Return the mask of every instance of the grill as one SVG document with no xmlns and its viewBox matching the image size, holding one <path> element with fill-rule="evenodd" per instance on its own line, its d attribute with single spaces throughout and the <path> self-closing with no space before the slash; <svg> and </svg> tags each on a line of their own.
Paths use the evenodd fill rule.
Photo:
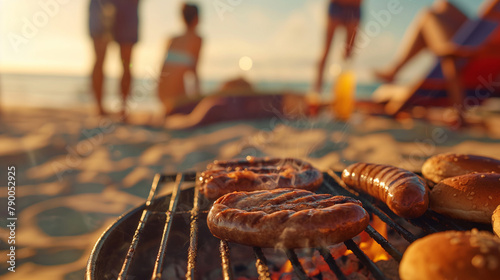
<svg viewBox="0 0 500 280">
<path fill-rule="evenodd" d="M 178 174 L 156 174 L 154 178 L 146 203 L 122 216 L 104 232 L 94 248 L 88 262 L 86 274 L 86 280 L 117 279 L 121 280 L 154 279 L 235 279 L 246 273 L 245 279 L 271 279 L 273 263 L 268 261 L 269 254 L 266 249 L 230 243 L 215 238 L 209 231 L 206 224 L 206 216 L 212 203 L 199 193 L 199 189 L 196 185 L 197 173 L 180 173 Z M 354 197 L 362 202 L 363 206 L 370 214 L 378 216 L 393 232 L 410 243 L 430 233 L 448 230 L 468 230 L 474 228 L 491 231 L 491 226 L 450 219 L 429 210 L 420 218 L 408 220 L 398 217 L 385 206 L 372 198 L 349 189 L 341 180 L 337 171 L 329 170 L 324 174 L 324 182 L 317 192 Z M 343 243 L 356 257 L 363 266 L 369 270 L 373 278 L 380 280 L 391 279 L 365 253 L 352 239 Z M 401 260 L 402 252 L 370 225 L 364 231 L 387 252 L 398 264 Z M 283 259 L 288 259 L 292 265 L 295 279 L 309 279 L 296 251 L 288 249 L 283 251 L 272 250 L 272 255 L 281 254 Z M 328 248 L 315 248 L 308 251 L 317 251 L 338 279 L 348 279 L 336 262 Z M 160 187 L 168 184 L 172 188 L 170 195 L 158 196 Z M 251 260 L 253 269 L 239 263 L 243 260 Z M 394 270 L 397 276 L 397 265 Z"/>
</svg>

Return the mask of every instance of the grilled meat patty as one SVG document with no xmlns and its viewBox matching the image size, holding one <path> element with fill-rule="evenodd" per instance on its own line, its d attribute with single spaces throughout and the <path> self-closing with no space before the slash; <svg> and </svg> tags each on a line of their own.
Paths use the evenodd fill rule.
<svg viewBox="0 0 500 280">
<path fill-rule="evenodd" d="M 323 180 L 322 173 L 310 164 L 298 159 L 288 158 L 261 158 L 247 157 L 246 160 L 215 161 L 207 166 L 207 170 L 201 173 L 199 180 L 201 184 L 200 192 L 210 199 L 215 199 L 225 194 L 235 191 L 243 191 L 270 190 L 278 188 L 289 188 L 304 189 L 312 191 L 316 190 L 321 184 Z"/>
<path fill-rule="evenodd" d="M 365 229 L 369 222 L 369 215 L 362 207 L 360 202 L 352 198 L 341 196 L 334 196 L 327 194 L 316 194 L 305 190 L 287 189 L 275 189 L 250 192 L 235 192 L 222 196 L 214 202 L 207 219 L 208 226 L 213 235 L 221 239 L 246 245 L 270 248 L 274 247 L 285 248 L 297 248 L 325 246 L 342 242 L 352 238 Z"/>
</svg>

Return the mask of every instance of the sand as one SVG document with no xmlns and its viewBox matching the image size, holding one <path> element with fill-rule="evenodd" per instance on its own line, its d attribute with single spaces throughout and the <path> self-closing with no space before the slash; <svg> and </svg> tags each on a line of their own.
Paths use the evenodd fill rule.
<svg viewBox="0 0 500 280">
<path fill-rule="evenodd" d="M 175 130 L 149 126 L 151 117 L 144 113 L 131 116 L 131 124 L 121 123 L 109 118 L 101 118 L 89 115 L 88 110 L 60 110 L 16 108 L 3 108 L 0 123 L 0 161 L 5 175 L 7 166 L 14 165 L 17 171 L 16 209 L 18 218 L 16 232 L 16 273 L 6 272 L 6 245 L 1 246 L 0 277 L 5 280 L 20 279 L 82 279 L 89 254 L 100 235 L 118 216 L 143 203 L 155 173 L 160 172 L 167 173 L 203 170 L 207 163 L 216 159 L 227 159 L 249 155 L 256 156 L 297 157 L 308 161 L 321 170 L 340 170 L 350 163 L 361 161 L 390 164 L 417 171 L 427 157 L 440 152 L 464 152 L 500 158 L 500 121 L 496 115 L 485 118 L 482 126 L 476 126 L 460 131 L 418 120 L 396 121 L 390 118 L 357 114 L 347 123 L 335 122 L 327 114 L 314 119 L 289 120 L 276 118 L 254 121 L 226 122 L 185 130 Z M 6 205 L 8 188 L 1 186 L 0 191 L 1 206 Z M 0 230 L 1 239 L 5 242 L 9 233 L 3 225 Z M 3 208 L 2 223 L 6 223 Z"/>
</svg>

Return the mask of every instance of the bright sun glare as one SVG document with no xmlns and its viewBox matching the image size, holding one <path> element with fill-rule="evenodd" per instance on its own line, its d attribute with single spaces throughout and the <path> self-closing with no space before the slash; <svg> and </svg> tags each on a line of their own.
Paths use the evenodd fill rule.
<svg viewBox="0 0 500 280">
<path fill-rule="evenodd" d="M 247 71 L 251 69 L 253 65 L 253 62 L 251 58 L 247 56 L 244 56 L 239 59 L 239 66 L 242 70 Z"/>
</svg>

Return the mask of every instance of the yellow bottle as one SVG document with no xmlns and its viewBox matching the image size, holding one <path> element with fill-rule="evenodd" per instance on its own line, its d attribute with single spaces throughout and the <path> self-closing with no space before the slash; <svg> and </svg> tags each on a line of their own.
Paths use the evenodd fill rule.
<svg viewBox="0 0 500 280">
<path fill-rule="evenodd" d="M 336 118 L 340 120 L 347 121 L 351 115 L 354 110 L 355 100 L 356 82 L 356 78 L 355 74 L 353 70 L 346 70 L 341 72 L 337 78 L 335 85 L 332 92 L 333 94 L 332 110 Z"/>
</svg>

